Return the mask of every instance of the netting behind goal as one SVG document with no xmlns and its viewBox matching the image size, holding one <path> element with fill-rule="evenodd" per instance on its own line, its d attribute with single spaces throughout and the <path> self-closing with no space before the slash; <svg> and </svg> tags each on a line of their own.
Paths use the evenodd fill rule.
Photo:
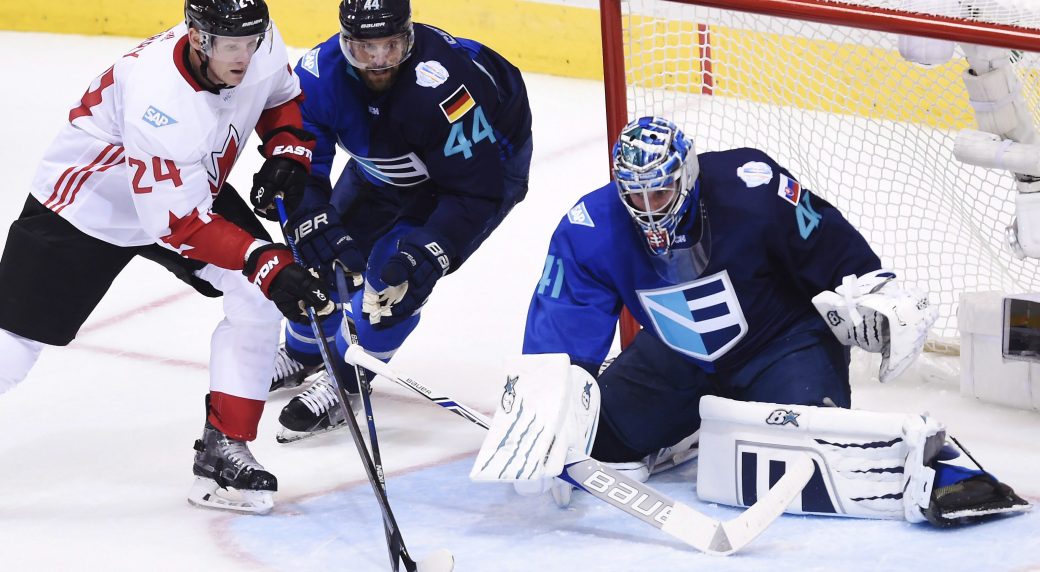
<svg viewBox="0 0 1040 572">
<path fill-rule="evenodd" d="M 897 50 L 897 34 L 661 0 L 620 1 L 620 30 L 614 37 L 604 31 L 609 113 L 627 115 L 608 122 L 612 138 L 626 119 L 655 113 L 675 120 L 693 137 L 699 152 L 746 146 L 763 149 L 791 171 L 807 187 L 839 207 L 872 244 L 886 266 L 899 272 L 907 283 L 928 289 L 942 312 L 932 334 L 938 342 L 957 340 L 956 306 L 960 292 L 991 290 L 1010 292 L 1040 291 L 1040 274 L 1035 260 L 1016 260 L 1005 246 L 1005 229 L 1014 219 L 1015 180 L 1010 173 L 962 164 L 953 155 L 954 136 L 961 129 L 977 127 L 962 76 L 968 66 L 959 44 L 950 62 L 928 68 L 905 60 Z M 936 19 L 943 26 L 965 27 L 971 19 L 1040 30 L 1040 2 L 991 1 L 960 4 L 961 20 Z M 1040 58 L 1034 51 L 1009 51 L 1034 120 L 1040 118 Z M 610 62 L 623 54 L 623 90 L 611 86 Z M 870 8 L 898 8 L 894 0 L 858 0 L 848 3 Z M 826 20 L 826 11 L 812 6 L 830 4 L 819 0 L 805 0 L 810 17 Z M 727 0 L 726 4 L 747 10 L 768 2 Z M 603 1 L 605 31 L 614 25 L 607 7 L 619 3 Z"/>
</svg>

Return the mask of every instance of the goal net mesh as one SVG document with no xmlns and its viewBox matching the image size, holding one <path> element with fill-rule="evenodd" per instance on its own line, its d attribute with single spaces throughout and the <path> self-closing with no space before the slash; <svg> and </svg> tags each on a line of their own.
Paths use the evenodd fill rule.
<svg viewBox="0 0 1040 572">
<path fill-rule="evenodd" d="M 699 153 L 745 146 L 762 149 L 792 172 L 804 186 L 836 205 L 870 242 L 886 267 L 897 271 L 906 284 L 926 289 L 942 312 L 931 337 L 940 349 L 956 349 L 958 298 L 961 292 L 998 290 L 1008 293 L 1040 291 L 1037 261 L 1015 259 L 1005 245 L 1005 229 L 1014 219 L 1015 180 L 1010 173 L 962 164 L 953 155 L 954 138 L 959 130 L 977 128 L 962 76 L 969 67 L 959 44 L 949 63 L 927 67 L 908 62 L 899 54 L 896 34 L 657 0 L 621 1 L 628 118 L 661 114 L 679 123 L 694 140 Z M 966 22 L 971 19 L 1040 29 L 1040 7 L 1003 0 L 961 8 Z M 1037 53 L 1008 49 L 1034 120 L 1040 119 L 1040 60 Z M 858 0 L 848 3 L 879 8 L 899 8 L 897 1 Z"/>
</svg>

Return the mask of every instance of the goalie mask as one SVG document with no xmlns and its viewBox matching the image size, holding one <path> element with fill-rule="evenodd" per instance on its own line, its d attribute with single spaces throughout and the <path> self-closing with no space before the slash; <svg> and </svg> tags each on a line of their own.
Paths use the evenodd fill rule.
<svg viewBox="0 0 1040 572">
<path fill-rule="evenodd" d="M 699 166 L 692 144 L 673 122 L 658 117 L 643 117 L 629 123 L 622 131 L 612 153 L 613 171 L 619 194 L 623 204 L 644 236 L 649 252 L 656 257 L 667 254 L 675 240 L 676 229 L 693 204 L 698 204 L 698 188 L 696 184 Z"/>
</svg>

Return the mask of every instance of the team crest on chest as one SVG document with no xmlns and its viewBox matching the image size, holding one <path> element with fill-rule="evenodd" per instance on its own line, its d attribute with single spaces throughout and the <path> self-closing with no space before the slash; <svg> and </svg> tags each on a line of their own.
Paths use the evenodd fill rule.
<svg viewBox="0 0 1040 572">
<path fill-rule="evenodd" d="M 211 188 L 211 194 L 215 197 L 236 161 L 239 150 L 240 135 L 233 124 L 229 124 L 229 130 L 221 149 L 217 151 L 213 151 L 210 156 L 210 162 L 206 166 Z"/>
<path fill-rule="evenodd" d="M 637 292 L 641 303 L 661 340 L 670 347 L 688 356 L 705 361 L 713 361 L 721 357 L 737 344 L 747 334 L 748 326 L 727 271 L 676 286 Z"/>
</svg>

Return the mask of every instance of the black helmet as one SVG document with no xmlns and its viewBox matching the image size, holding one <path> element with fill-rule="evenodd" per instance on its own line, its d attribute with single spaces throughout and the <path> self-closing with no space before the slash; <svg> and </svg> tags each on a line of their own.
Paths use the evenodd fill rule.
<svg viewBox="0 0 1040 572">
<path fill-rule="evenodd" d="M 410 0 L 342 0 L 339 11 L 341 28 L 341 33 L 345 38 L 359 40 L 392 36 L 398 34 L 411 32 L 412 28 L 410 4 Z"/>
<path fill-rule="evenodd" d="M 265 34 L 270 25 L 270 14 L 265 0 L 185 0 L 185 19 L 188 25 L 207 35 L 231 37 L 239 37 Z"/>
<path fill-rule="evenodd" d="M 375 70 L 392 68 L 398 66 L 411 55 L 414 44 L 414 35 L 409 0 L 342 0 L 340 7 L 340 18 L 341 28 L 340 41 L 341 49 L 350 64 L 359 69 Z"/>
</svg>

